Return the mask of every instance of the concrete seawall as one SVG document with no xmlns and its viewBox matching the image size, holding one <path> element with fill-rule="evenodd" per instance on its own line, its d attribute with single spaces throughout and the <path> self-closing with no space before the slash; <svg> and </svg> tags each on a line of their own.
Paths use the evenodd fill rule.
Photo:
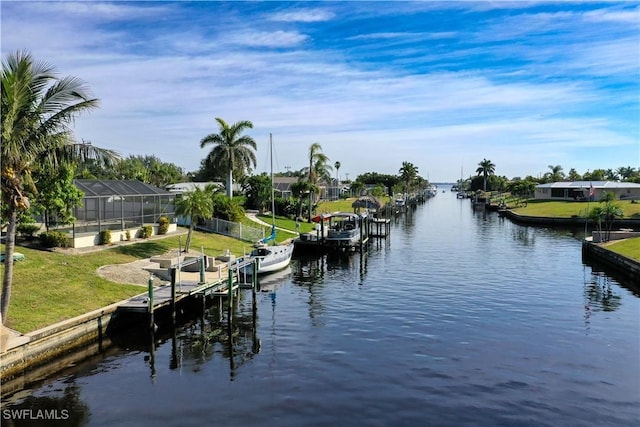
<svg viewBox="0 0 640 427">
<path fill-rule="evenodd" d="M 8 347 L 0 353 L 0 378 L 3 383 L 3 395 L 6 390 L 6 381 L 23 374 L 28 371 L 53 361 L 59 362 L 64 361 L 66 356 L 74 350 L 85 346 L 96 345 L 99 349 L 110 346 L 110 341 L 107 337 L 107 329 L 111 323 L 118 306 L 122 303 L 116 303 L 111 305 L 59 323 L 37 330 L 19 337 L 14 344 L 8 341 Z"/>
<path fill-rule="evenodd" d="M 517 223 L 529 225 L 549 226 L 585 227 L 585 218 L 575 217 L 568 218 L 566 217 L 541 217 L 520 215 L 508 209 L 500 211 L 500 214 Z M 612 221 L 612 226 L 615 228 L 640 228 L 640 220 L 636 219 L 620 219 Z M 596 224 L 590 220 L 588 222 L 589 227 L 593 228 Z"/>
<path fill-rule="evenodd" d="M 584 258 L 591 259 L 596 261 L 605 266 L 614 270 L 629 279 L 633 283 L 640 284 L 640 262 L 617 253 L 610 250 L 601 244 L 597 244 L 585 239 L 582 246 L 582 253 Z"/>
</svg>

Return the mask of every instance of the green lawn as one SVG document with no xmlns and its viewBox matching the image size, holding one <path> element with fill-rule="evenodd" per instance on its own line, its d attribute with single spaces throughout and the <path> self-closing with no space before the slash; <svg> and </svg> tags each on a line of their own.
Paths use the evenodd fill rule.
<svg viewBox="0 0 640 427">
<path fill-rule="evenodd" d="M 357 198 L 349 198 L 333 201 L 326 201 L 320 202 L 317 209 L 317 213 L 345 212 L 353 212 L 354 210 L 352 206 L 353 202 L 357 201 Z M 389 201 L 391 197 L 386 196 L 377 198 L 383 205 Z"/>
<path fill-rule="evenodd" d="M 100 251 L 77 255 L 66 254 L 44 251 L 17 246 L 16 251 L 26 255 L 26 260 L 14 263 L 14 277 L 11 299 L 6 326 L 24 333 L 32 331 L 88 312 L 143 292 L 145 287 L 113 283 L 98 276 L 95 270 L 104 265 L 126 263 L 164 253 L 178 248 L 180 242 L 183 247 L 187 234 L 150 240 L 123 246 L 116 246 Z M 194 232 L 190 249 L 199 251 L 204 248 L 205 253 L 216 256 L 228 249 L 237 256 L 251 251 L 251 244 L 221 235 Z M 4 274 L 4 264 L 0 264 L 0 274 Z"/>
<path fill-rule="evenodd" d="M 588 216 L 588 211 L 599 205 L 599 202 L 556 201 L 529 200 L 526 207 L 519 207 L 511 210 L 518 214 L 528 216 L 545 217 L 568 218 L 575 216 L 582 217 Z M 623 210 L 625 218 L 629 218 L 640 219 L 640 203 L 631 203 L 631 201 L 615 201 Z"/>
<path fill-rule="evenodd" d="M 612 251 L 636 260 L 640 262 L 640 236 L 635 238 L 627 239 L 608 244 L 606 248 Z"/>
<path fill-rule="evenodd" d="M 353 212 L 352 204 L 357 198 L 349 198 L 335 201 L 326 201 L 320 202 L 316 211 L 317 213 L 346 212 Z M 276 216 L 275 221 L 277 227 L 287 230 L 291 230 L 291 234 L 280 230 L 277 231 L 276 241 L 279 242 L 295 237 L 296 221 L 285 217 Z M 310 223 L 305 221 L 299 223 L 299 233 L 306 233 L 311 232 L 314 228 L 315 223 Z M 266 223 L 271 223 L 272 219 L 270 215 L 265 215 L 259 214 L 256 216 Z M 259 227 L 261 226 L 250 220 L 242 222 L 253 227 Z M 384 204 L 390 199 L 387 197 L 378 199 Z M 271 231 L 269 227 L 265 227 L 265 235 L 269 235 Z"/>
</svg>

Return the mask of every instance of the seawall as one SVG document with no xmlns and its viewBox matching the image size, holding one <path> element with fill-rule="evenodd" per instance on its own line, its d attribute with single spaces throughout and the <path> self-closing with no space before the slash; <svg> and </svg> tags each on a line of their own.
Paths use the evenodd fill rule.
<svg viewBox="0 0 640 427">
<path fill-rule="evenodd" d="M 107 328 L 114 329 L 116 311 L 121 302 L 119 302 L 102 308 L 20 336 L 17 343 L 6 342 L 7 348 L 0 353 L 0 379 L 3 384 L 2 394 L 7 393 L 6 383 L 34 369 L 53 363 L 62 368 L 64 364 L 73 363 L 67 359 L 74 350 L 88 346 L 98 350 L 106 349 L 112 344 L 107 335 Z M 53 369 L 50 365 L 48 369 Z"/>
<path fill-rule="evenodd" d="M 573 217 L 569 218 L 565 217 L 543 217 L 519 215 L 511 210 L 507 209 L 498 211 L 500 214 L 508 218 L 514 222 L 527 225 L 548 226 L 585 227 L 585 218 L 577 217 Z M 617 219 L 612 222 L 612 227 L 619 228 L 640 228 L 640 220 L 636 219 Z M 593 228 L 594 222 L 590 220 L 588 222 L 589 227 Z"/>
<path fill-rule="evenodd" d="M 594 260 L 603 265 L 614 270 L 630 280 L 633 283 L 640 284 L 640 262 L 607 249 L 604 245 L 592 242 L 591 240 L 585 239 L 582 245 L 582 253 L 584 258 Z"/>
</svg>

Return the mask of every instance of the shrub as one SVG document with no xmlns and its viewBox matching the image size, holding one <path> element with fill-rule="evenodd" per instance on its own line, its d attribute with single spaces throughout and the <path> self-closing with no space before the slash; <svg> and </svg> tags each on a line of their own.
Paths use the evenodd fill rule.
<svg viewBox="0 0 640 427">
<path fill-rule="evenodd" d="M 99 244 L 102 245 L 106 245 L 111 243 L 111 238 L 112 238 L 110 230 L 101 230 L 99 234 Z"/>
<path fill-rule="evenodd" d="M 44 232 L 39 235 L 39 238 L 42 245 L 46 247 L 60 247 L 64 248 L 69 247 L 69 245 L 66 233 L 58 231 L 50 231 L 48 232 Z"/>
<path fill-rule="evenodd" d="M 148 225 L 141 227 L 141 228 L 139 232 L 140 237 L 144 239 L 151 237 L 153 231 L 153 227 L 149 225 Z"/>
<path fill-rule="evenodd" d="M 159 218 L 158 223 L 159 224 L 158 229 L 158 234 L 162 235 L 167 233 L 169 228 L 169 223 L 170 225 L 169 219 L 165 216 L 163 216 Z"/>
<path fill-rule="evenodd" d="M 36 232 L 40 230 L 40 226 L 36 224 L 32 223 L 26 223 L 22 224 L 22 223 L 17 226 L 17 230 L 20 235 L 28 237 L 33 237 Z"/>
</svg>

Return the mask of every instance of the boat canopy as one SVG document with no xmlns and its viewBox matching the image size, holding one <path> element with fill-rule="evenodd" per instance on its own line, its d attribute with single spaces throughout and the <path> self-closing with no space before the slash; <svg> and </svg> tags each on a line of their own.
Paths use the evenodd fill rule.
<svg viewBox="0 0 640 427">
<path fill-rule="evenodd" d="M 351 204 L 354 209 L 360 208 L 373 209 L 379 209 L 382 205 L 380 201 L 376 198 L 372 196 L 361 196 Z"/>
</svg>

